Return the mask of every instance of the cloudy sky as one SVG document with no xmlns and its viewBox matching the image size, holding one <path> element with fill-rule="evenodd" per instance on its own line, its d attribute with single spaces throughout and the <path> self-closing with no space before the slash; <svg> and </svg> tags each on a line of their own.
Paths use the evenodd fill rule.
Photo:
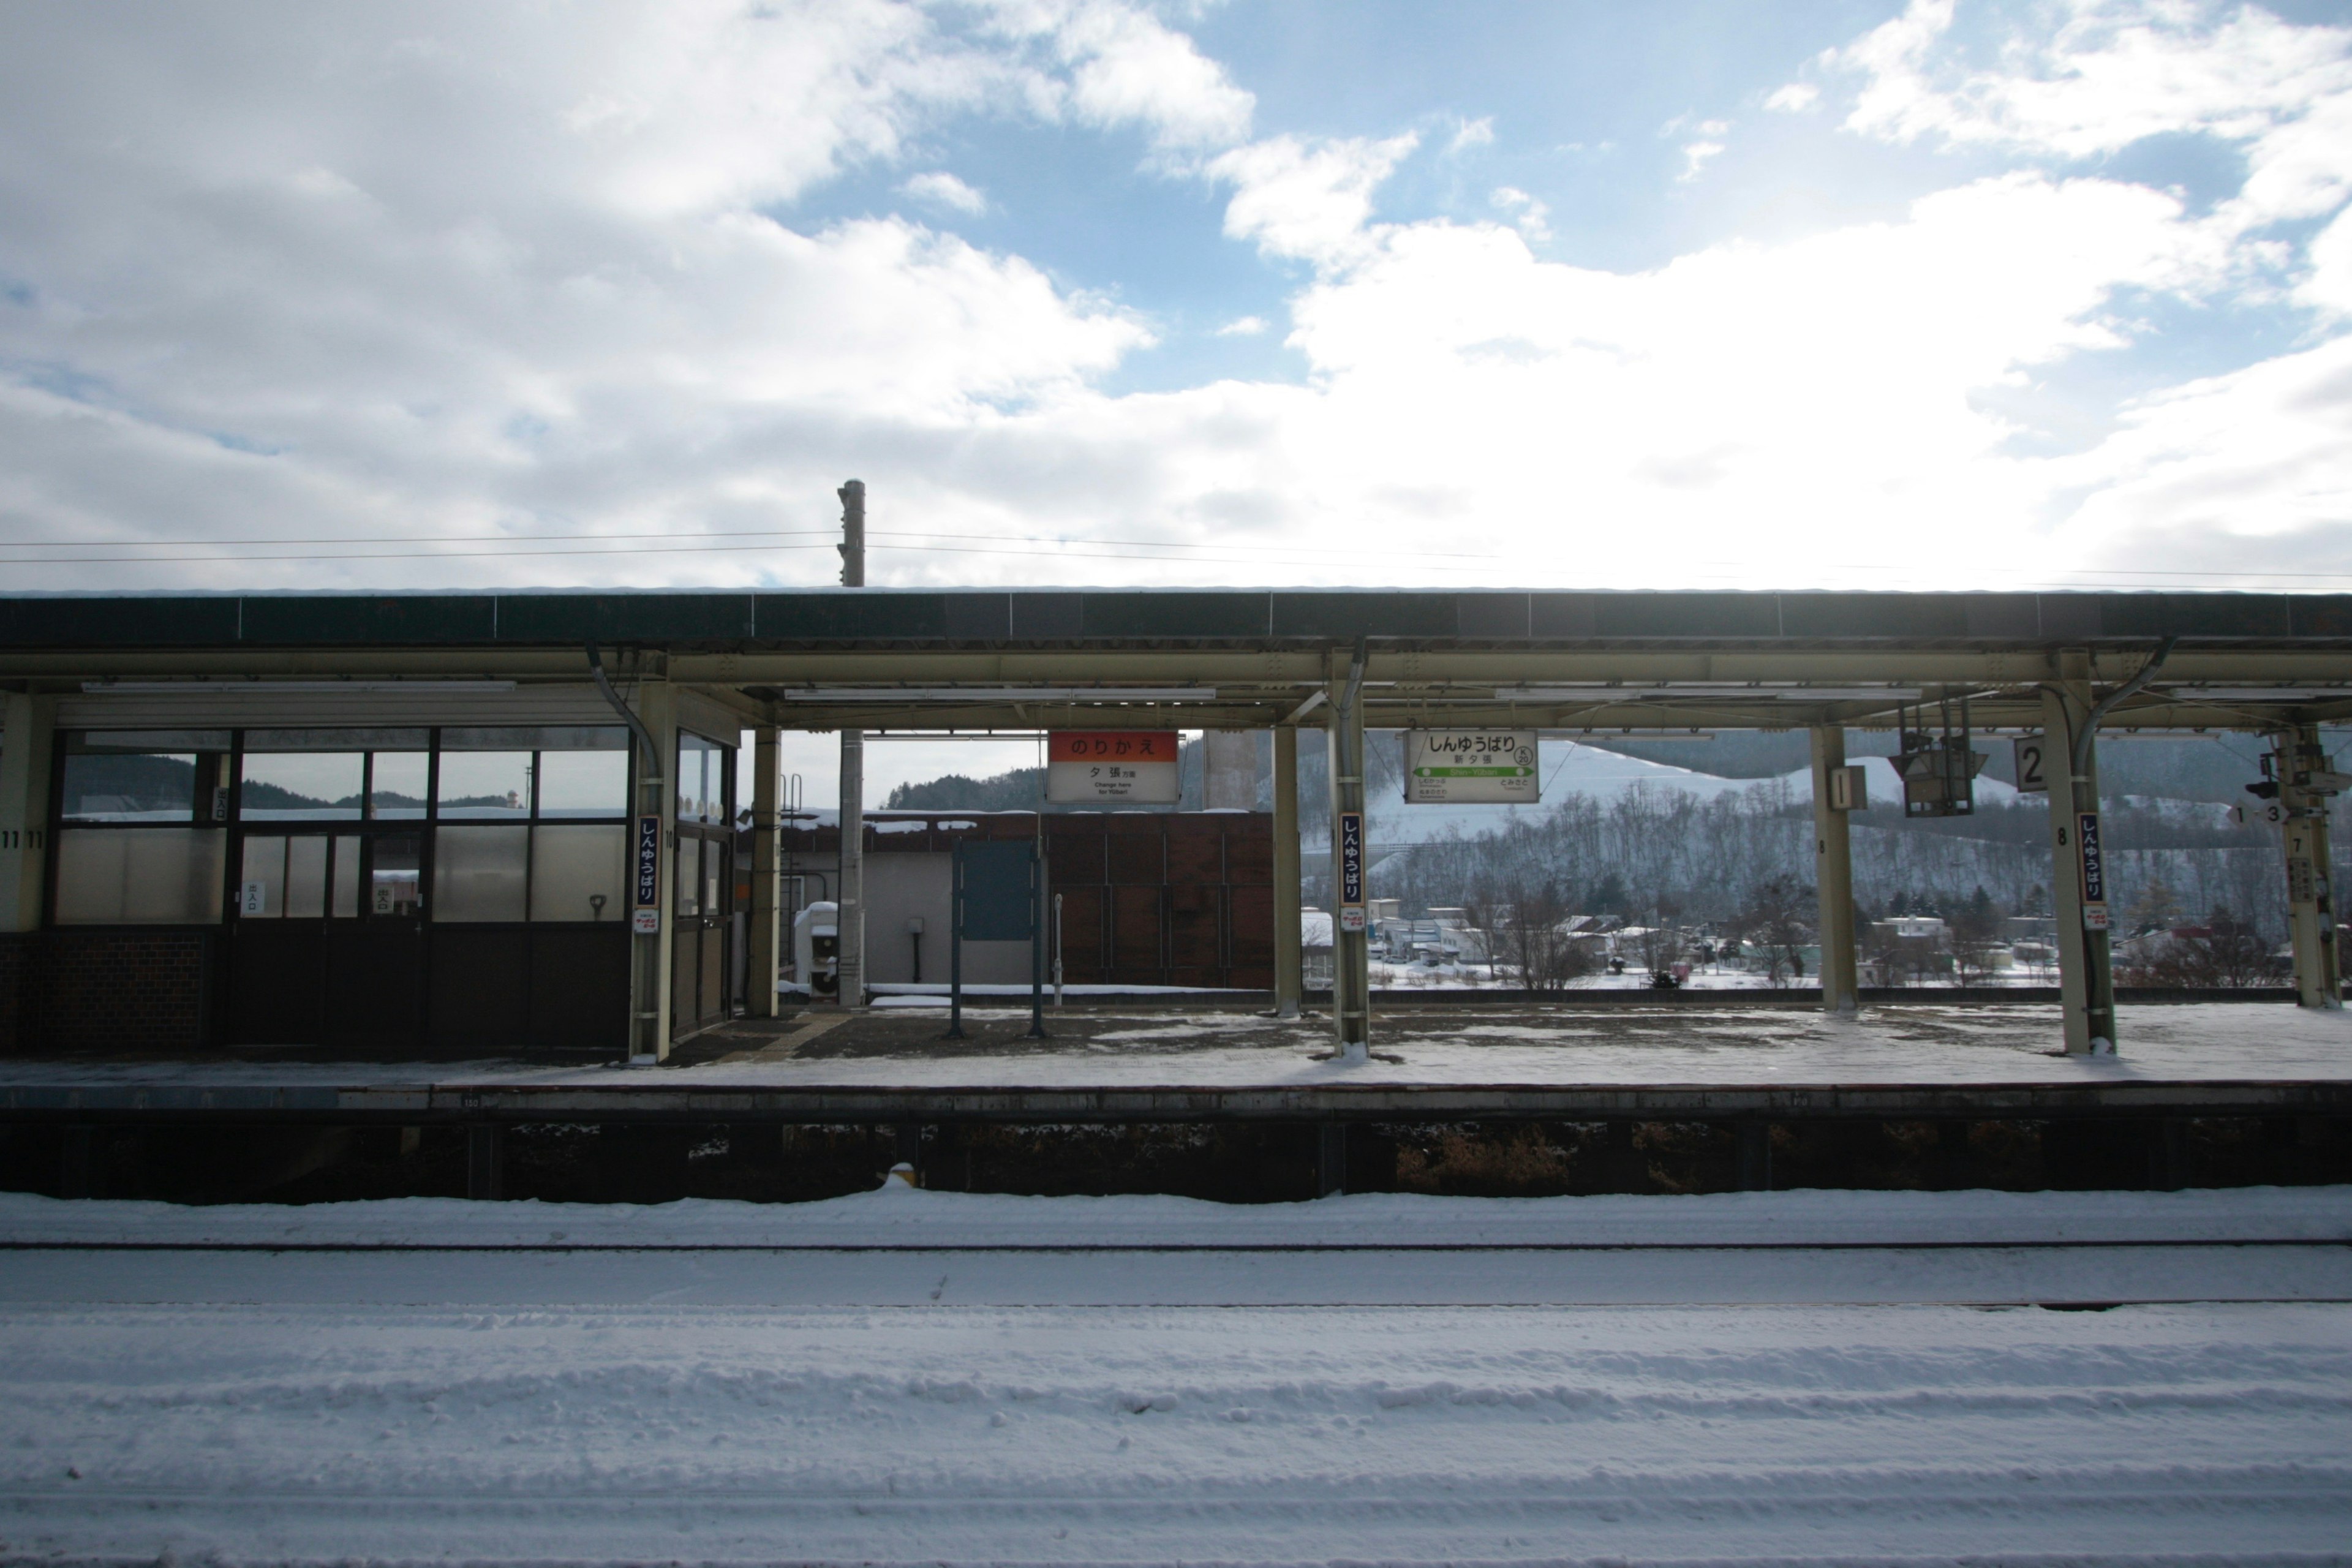
<svg viewBox="0 0 2352 1568">
<path fill-rule="evenodd" d="M 1040 0 L 646 5 L 13 5 L 0 30 L 0 567 L 15 588 L 810 584 L 833 581 L 837 482 L 869 482 L 877 584 L 1345 582 L 1650 586 L 2352 585 L 2352 18 L 2343 5 L 2135 0 L 1386 4 L 1381 0 Z"/>
</svg>

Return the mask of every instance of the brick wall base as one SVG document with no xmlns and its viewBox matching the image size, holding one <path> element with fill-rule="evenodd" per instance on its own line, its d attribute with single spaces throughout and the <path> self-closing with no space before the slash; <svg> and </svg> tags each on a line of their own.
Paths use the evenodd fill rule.
<svg viewBox="0 0 2352 1568">
<path fill-rule="evenodd" d="M 204 929 L 90 927 L 0 936 L 0 1050 L 184 1051 L 205 1044 L 207 994 L 215 934 Z"/>
</svg>

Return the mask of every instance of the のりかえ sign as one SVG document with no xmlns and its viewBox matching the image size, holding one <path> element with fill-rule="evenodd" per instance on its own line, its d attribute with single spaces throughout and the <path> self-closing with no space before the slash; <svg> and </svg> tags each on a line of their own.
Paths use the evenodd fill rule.
<svg viewBox="0 0 2352 1568">
<path fill-rule="evenodd" d="M 1415 730 L 1406 731 L 1405 799 L 1407 803 L 1536 804 L 1539 799 L 1538 733 L 1534 731 Z"/>
<path fill-rule="evenodd" d="M 1047 800 L 1057 805 L 1112 802 L 1134 805 L 1175 805 L 1179 799 L 1179 734 L 1173 731 L 1055 731 L 1048 736 Z"/>
</svg>

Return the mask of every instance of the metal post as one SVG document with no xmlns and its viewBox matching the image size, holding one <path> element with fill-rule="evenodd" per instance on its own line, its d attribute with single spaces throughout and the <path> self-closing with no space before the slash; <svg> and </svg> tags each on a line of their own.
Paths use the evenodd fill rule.
<svg viewBox="0 0 2352 1568">
<path fill-rule="evenodd" d="M 1832 808 L 1832 773 L 1846 764 L 1845 737 L 1843 726 L 1821 725 L 1811 730 L 1820 966 L 1822 1009 L 1831 1014 L 1853 1015 L 1859 1005 L 1849 812 Z"/>
<path fill-rule="evenodd" d="M 1057 1008 L 1063 1005 L 1064 995 L 1063 918 L 1063 895 L 1057 892 L 1053 895 L 1053 968 L 1055 1005 Z"/>
<path fill-rule="evenodd" d="M 960 841 L 951 852 L 950 917 L 950 1023 L 945 1037 L 960 1039 L 965 1037 L 961 1023 L 961 951 L 964 919 L 964 854 Z"/>
<path fill-rule="evenodd" d="M 865 1006 L 865 908 L 863 900 L 863 731 L 845 729 L 840 734 L 840 857 L 836 903 L 838 1005 L 856 1010 Z M 865 560 L 866 487 L 862 480 L 850 479 L 836 491 L 843 505 L 844 542 L 838 547 L 843 559 L 842 583 L 845 587 L 862 588 L 866 584 Z"/>
<path fill-rule="evenodd" d="M 504 1127 L 496 1123 L 475 1123 L 467 1127 L 467 1198 L 492 1202 L 503 1198 Z"/>
<path fill-rule="evenodd" d="M 782 931 L 780 856 L 780 752 L 778 726 L 763 725 L 756 728 L 754 743 L 752 895 L 748 961 L 749 1012 L 752 1016 L 772 1017 L 779 1013 L 777 985 L 782 959 L 779 946 Z"/>
<path fill-rule="evenodd" d="M 0 931 L 23 932 L 39 929 L 45 887 L 49 792 L 56 698 L 5 694 L 5 733 L 0 735 Z"/>
<path fill-rule="evenodd" d="M 1047 886 L 1046 863 L 1042 854 L 1034 850 L 1031 863 L 1032 1022 L 1027 1037 L 1031 1038 L 1048 1038 L 1044 1020 L 1044 975 Z"/>
<path fill-rule="evenodd" d="M 2336 1010 L 2343 1005 L 2332 900 L 2330 844 L 2325 795 L 2310 787 L 2309 774 L 2328 770 L 2316 725 L 2303 724 L 2279 738 L 2274 770 L 2280 784 L 2279 803 L 2288 813 L 2282 827 L 2294 973 L 2299 1005 Z"/>
<path fill-rule="evenodd" d="M 1345 679 L 1332 681 L 1332 713 L 1327 738 L 1330 781 L 1332 828 L 1331 863 L 1334 889 L 1334 1023 L 1340 1059 L 1352 1062 L 1369 1059 L 1369 931 L 1365 929 L 1348 930 L 1349 908 L 1342 901 L 1344 824 L 1351 817 L 1360 826 L 1365 809 L 1364 742 L 1360 690 L 1366 654 L 1360 644 Z"/>
<path fill-rule="evenodd" d="M 1275 1016 L 1292 1020 L 1299 1016 L 1303 992 L 1303 965 L 1301 916 L 1302 896 L 1298 812 L 1297 728 L 1286 723 L 1273 731 L 1273 889 Z"/>
<path fill-rule="evenodd" d="M 2053 740 L 2050 761 L 2060 765 L 2050 773 L 2049 806 L 2052 838 L 2052 889 L 2062 996 L 2064 1051 L 2071 1055 L 2113 1052 L 2115 1037 L 2113 993 L 2106 931 L 2086 929 L 2084 874 L 2079 837 L 2081 816 L 2097 811 L 2095 745 L 2082 747 L 2083 766 L 2078 774 L 2072 763 L 2093 706 L 2088 650 L 2063 648 L 2057 656 L 2057 680 L 2042 686 L 2045 731 Z M 2095 906 L 2095 918 L 2104 918 L 2104 907 Z"/>
<path fill-rule="evenodd" d="M 667 775 L 675 766 L 677 747 L 676 692 L 667 679 L 641 679 L 636 710 L 655 755 L 639 761 L 638 817 L 654 819 L 656 859 L 655 884 L 658 900 L 646 928 L 634 931 L 629 1047 L 633 1061 L 657 1062 L 669 1051 L 677 836 L 675 791 L 668 787 Z M 647 910 L 633 910 L 634 919 L 645 919 Z"/>
</svg>

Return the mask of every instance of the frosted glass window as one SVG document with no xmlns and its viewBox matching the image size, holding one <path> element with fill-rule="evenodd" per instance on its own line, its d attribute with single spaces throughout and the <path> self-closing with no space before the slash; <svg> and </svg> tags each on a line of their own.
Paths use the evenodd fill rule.
<svg viewBox="0 0 2352 1568">
<path fill-rule="evenodd" d="M 444 819 L 520 819 L 529 816 L 531 800 L 531 752 L 454 752 L 445 749 L 441 755 L 438 791 L 438 813 Z"/>
<path fill-rule="evenodd" d="M 354 918 L 358 912 L 361 864 L 361 839 L 355 836 L 342 836 L 334 839 L 334 848 L 331 915 L 335 918 Z"/>
<path fill-rule="evenodd" d="M 240 810 L 242 820 L 328 820 L 359 817 L 364 759 L 362 752 L 312 752 L 257 753 L 249 751 L 244 755 Z"/>
<path fill-rule="evenodd" d="M 630 836 L 626 824 L 595 826 L 575 825 L 539 826 L 533 831 L 530 907 L 531 920 L 544 921 L 621 921 L 628 917 L 625 896 Z"/>
<path fill-rule="evenodd" d="M 61 816 L 68 820 L 125 822 L 185 822 L 193 820 L 196 781 L 196 755 L 192 752 L 166 753 L 89 752 L 69 750 L 65 759 Z"/>
<path fill-rule="evenodd" d="M 210 924 L 220 920 L 226 858 L 226 832 L 200 828 L 70 829 L 58 834 L 57 921 L 61 924 L 143 923 L 164 924 Z"/>
<path fill-rule="evenodd" d="M 696 916 L 701 912 L 699 899 L 700 880 L 699 839 L 679 837 L 674 858 L 677 887 L 677 913 L 681 916 Z"/>
<path fill-rule="evenodd" d="M 539 755 L 540 815 L 543 818 L 625 816 L 628 809 L 628 753 L 616 750 L 547 751 Z"/>
<path fill-rule="evenodd" d="M 247 835 L 244 840 L 241 875 L 239 880 L 239 917 L 249 919 L 281 919 L 286 912 L 285 886 L 288 839 L 282 835 Z"/>
<path fill-rule="evenodd" d="M 525 919 L 529 827 L 519 826 L 443 827 L 436 831 L 432 910 L 438 922 L 520 921 Z"/>
<path fill-rule="evenodd" d="M 429 757 L 421 750 L 413 752 L 379 752 L 373 755 L 369 815 L 379 820 L 424 817 L 428 797 Z"/>
<path fill-rule="evenodd" d="M 325 916 L 330 839 L 324 836 L 306 835 L 289 838 L 287 851 L 286 916 L 294 919 L 320 919 Z"/>
</svg>

